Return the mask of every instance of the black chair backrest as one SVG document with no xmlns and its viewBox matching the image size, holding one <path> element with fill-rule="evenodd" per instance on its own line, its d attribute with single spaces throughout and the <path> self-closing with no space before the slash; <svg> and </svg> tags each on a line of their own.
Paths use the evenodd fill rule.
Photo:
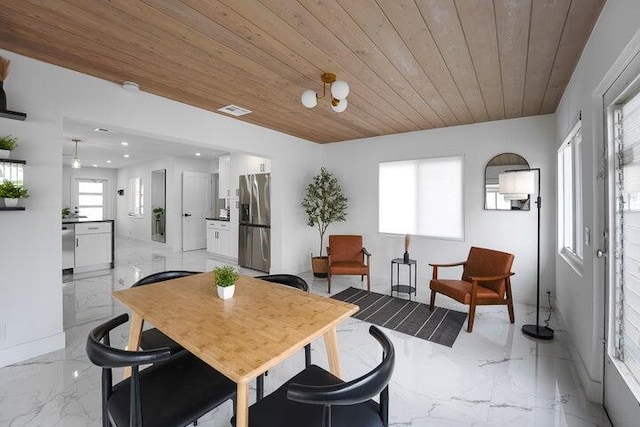
<svg viewBox="0 0 640 427">
<path fill-rule="evenodd" d="M 381 363 L 368 373 L 354 380 L 341 384 L 329 386 L 310 386 L 299 384 L 291 384 L 288 389 L 287 396 L 290 400 L 311 404 L 334 405 L 351 405 L 363 402 L 383 392 L 387 387 L 393 373 L 395 362 L 395 351 L 393 345 L 386 335 L 375 326 L 371 326 L 369 332 L 380 344 L 383 348 L 383 359 Z"/>
<path fill-rule="evenodd" d="M 103 368 L 111 368 L 143 365 L 150 364 L 166 360 L 170 358 L 170 352 L 167 348 L 142 351 L 129 351 L 110 347 L 109 332 L 119 326 L 127 322 L 129 318 L 128 314 L 123 314 L 115 318 L 94 328 L 89 334 L 86 345 L 86 351 L 88 356 L 92 363 Z"/>
<path fill-rule="evenodd" d="M 196 274 L 200 274 L 202 272 L 175 270 L 165 271 L 152 274 L 145 277 L 139 280 L 130 286 L 133 287 L 140 286 L 160 282 L 175 279 Z"/>
<path fill-rule="evenodd" d="M 271 275 L 256 276 L 255 278 L 275 283 L 283 284 L 284 285 L 297 288 L 307 292 L 310 290 L 306 281 L 298 276 L 293 275 L 289 274 L 275 274 Z"/>
</svg>

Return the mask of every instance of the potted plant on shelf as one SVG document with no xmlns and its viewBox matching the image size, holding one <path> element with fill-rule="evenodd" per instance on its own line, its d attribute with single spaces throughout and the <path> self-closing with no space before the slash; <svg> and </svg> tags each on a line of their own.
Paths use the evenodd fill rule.
<svg viewBox="0 0 640 427">
<path fill-rule="evenodd" d="M 15 207 L 18 203 L 18 199 L 27 198 L 29 197 L 27 189 L 24 186 L 15 184 L 8 180 L 4 180 L 0 185 L 0 198 L 4 198 L 4 203 L 6 207 Z"/>
<path fill-rule="evenodd" d="M 214 282 L 217 288 L 218 296 L 222 299 L 228 299 L 233 297 L 235 289 L 235 284 L 239 277 L 239 273 L 231 266 L 226 265 L 217 267 L 213 270 L 214 278 Z"/>
<path fill-rule="evenodd" d="M 319 256 L 314 257 L 312 253 L 312 268 L 315 277 L 327 277 L 328 267 L 328 258 L 323 256 L 324 236 L 327 229 L 330 224 L 336 222 L 341 222 L 346 221 L 347 199 L 343 193 L 340 185 L 338 181 L 326 168 L 322 167 L 320 174 L 316 175 L 307 187 L 302 204 L 307 216 L 307 222 L 309 226 L 317 228 L 320 236 L 320 245 Z"/>
<path fill-rule="evenodd" d="M 10 135 L 6 136 L 0 137 L 0 159 L 4 159 L 9 158 L 10 152 L 14 150 L 17 146 L 17 139 Z"/>
</svg>

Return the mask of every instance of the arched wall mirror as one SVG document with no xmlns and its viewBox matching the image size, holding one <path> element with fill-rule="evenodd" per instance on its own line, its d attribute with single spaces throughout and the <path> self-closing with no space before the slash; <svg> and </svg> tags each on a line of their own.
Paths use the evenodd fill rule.
<svg viewBox="0 0 640 427">
<path fill-rule="evenodd" d="M 528 162 L 520 155 L 513 153 L 502 153 L 492 158 L 487 164 L 485 168 L 484 193 L 485 205 L 485 210 L 530 210 L 530 197 L 520 200 L 506 200 L 499 192 L 499 175 L 508 170 L 528 169 L 530 167 Z"/>
</svg>

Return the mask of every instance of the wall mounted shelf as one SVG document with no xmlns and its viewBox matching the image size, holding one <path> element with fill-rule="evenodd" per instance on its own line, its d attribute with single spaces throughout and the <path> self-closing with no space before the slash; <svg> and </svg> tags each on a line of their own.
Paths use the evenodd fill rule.
<svg viewBox="0 0 640 427">
<path fill-rule="evenodd" d="M 0 211 L 24 211 L 25 209 L 25 207 L 18 206 L 14 207 L 8 207 L 0 206 Z"/>
<path fill-rule="evenodd" d="M 10 119 L 16 120 L 23 121 L 26 119 L 27 115 L 26 113 L 18 112 L 7 110 L 3 111 L 0 111 L 0 117 Z"/>
</svg>

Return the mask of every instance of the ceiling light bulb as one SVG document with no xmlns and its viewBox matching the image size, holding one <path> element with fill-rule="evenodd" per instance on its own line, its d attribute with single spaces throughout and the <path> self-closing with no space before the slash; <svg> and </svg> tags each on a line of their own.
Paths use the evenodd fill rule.
<svg viewBox="0 0 640 427">
<path fill-rule="evenodd" d="M 124 158 L 129 158 L 130 157 L 129 154 L 124 154 Z"/>
<path fill-rule="evenodd" d="M 335 105 L 331 105 L 331 107 L 335 112 L 340 113 L 345 111 L 348 105 L 347 99 L 341 99 L 343 100 L 339 100 L 338 104 L 334 106 Z"/>
<path fill-rule="evenodd" d="M 81 163 L 79 158 L 75 157 L 73 160 L 72 164 L 72 168 L 77 169 L 81 168 Z"/>
<path fill-rule="evenodd" d="M 346 81 L 339 80 L 334 82 L 331 86 L 331 93 L 332 97 L 339 100 L 343 100 L 348 96 L 349 92 L 349 86 Z"/>
<path fill-rule="evenodd" d="M 304 91 L 301 97 L 301 101 L 304 106 L 309 109 L 314 108 L 317 104 L 317 95 L 315 91 L 311 90 L 307 90 L 305 91 Z"/>
<path fill-rule="evenodd" d="M 106 160 L 106 163 L 110 163 L 113 161 L 110 160 Z"/>
<path fill-rule="evenodd" d="M 93 167 L 98 167 L 98 165 L 97 164 L 93 164 Z"/>
<path fill-rule="evenodd" d="M 201 156 L 201 153 L 200 152 L 196 152 L 195 155 L 197 156 Z"/>
<path fill-rule="evenodd" d="M 136 92 L 139 91 L 139 86 L 137 83 L 130 81 L 124 81 L 122 84 L 122 88 L 125 90 L 132 92 Z"/>
<path fill-rule="evenodd" d="M 128 142 L 124 141 L 122 141 L 121 144 L 123 146 L 128 146 Z"/>
</svg>

